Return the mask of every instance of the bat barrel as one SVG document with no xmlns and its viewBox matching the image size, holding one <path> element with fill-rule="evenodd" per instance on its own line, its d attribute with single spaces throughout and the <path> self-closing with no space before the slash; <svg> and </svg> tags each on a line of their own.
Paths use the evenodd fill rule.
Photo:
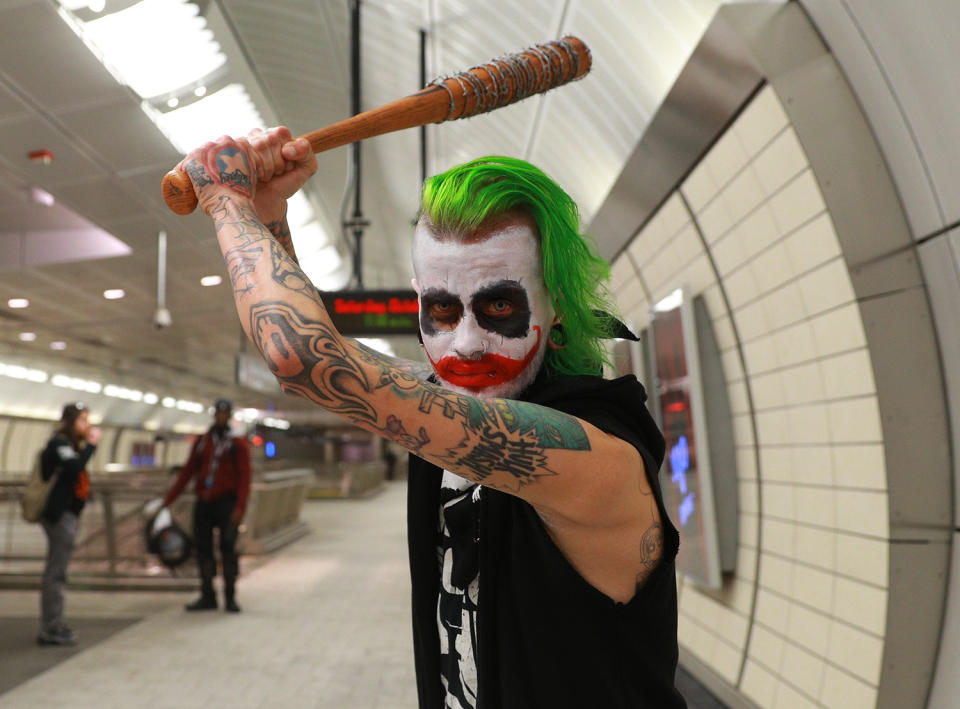
<svg viewBox="0 0 960 709">
<path fill-rule="evenodd" d="M 591 69 L 592 57 L 587 45 L 577 37 L 568 36 L 561 39 L 534 46 L 522 52 L 500 58 L 452 76 L 439 79 L 432 84 L 444 87 L 450 99 L 447 114 L 442 120 L 465 118 L 494 110 L 583 77 Z"/>
</svg>

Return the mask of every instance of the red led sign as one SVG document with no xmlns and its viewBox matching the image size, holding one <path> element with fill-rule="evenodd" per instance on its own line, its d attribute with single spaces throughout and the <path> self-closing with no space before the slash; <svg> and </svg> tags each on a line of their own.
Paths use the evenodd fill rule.
<svg viewBox="0 0 960 709">
<path fill-rule="evenodd" d="M 414 292 L 411 298 L 393 296 L 388 298 L 374 298 L 368 296 L 365 300 L 359 299 L 338 297 L 334 299 L 334 306 L 333 313 L 337 315 L 350 314 L 379 314 L 418 313 L 418 302 Z"/>
<path fill-rule="evenodd" d="M 415 291 L 409 290 L 365 290 L 361 291 L 318 291 L 328 313 L 341 334 L 358 336 L 391 335 L 416 335 L 418 328 L 418 303 Z"/>
</svg>

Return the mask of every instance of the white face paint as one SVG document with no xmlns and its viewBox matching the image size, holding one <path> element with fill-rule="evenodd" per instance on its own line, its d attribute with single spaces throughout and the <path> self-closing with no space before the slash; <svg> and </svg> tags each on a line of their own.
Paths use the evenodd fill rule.
<svg viewBox="0 0 960 709">
<path fill-rule="evenodd" d="M 437 241 L 426 224 L 418 224 L 414 236 L 413 263 L 416 276 L 412 285 L 419 295 L 421 333 L 425 349 L 437 375 L 446 386 L 456 391 L 485 398 L 516 396 L 533 381 L 542 363 L 555 314 L 543 278 L 539 246 L 535 233 L 526 223 L 507 222 L 503 227 L 492 230 L 487 238 L 467 245 L 453 240 Z"/>
</svg>

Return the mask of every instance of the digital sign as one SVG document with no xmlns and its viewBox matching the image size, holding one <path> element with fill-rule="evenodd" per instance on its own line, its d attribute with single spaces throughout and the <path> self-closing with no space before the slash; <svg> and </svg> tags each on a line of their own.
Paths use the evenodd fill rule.
<svg viewBox="0 0 960 709">
<path fill-rule="evenodd" d="M 318 291 L 325 307 L 335 326 L 341 334 L 352 336 L 396 335 L 416 335 L 418 331 L 418 304 L 416 292 L 412 290 L 355 290 L 351 291 Z"/>
<path fill-rule="evenodd" d="M 705 423 L 697 339 L 692 304 L 683 292 L 677 292 L 654 310 L 652 326 L 653 357 L 656 374 L 656 395 L 667 452 L 664 462 L 662 484 L 665 506 L 682 539 L 676 562 L 677 568 L 684 575 L 705 586 L 720 588 L 721 570 L 709 451 Z"/>
</svg>

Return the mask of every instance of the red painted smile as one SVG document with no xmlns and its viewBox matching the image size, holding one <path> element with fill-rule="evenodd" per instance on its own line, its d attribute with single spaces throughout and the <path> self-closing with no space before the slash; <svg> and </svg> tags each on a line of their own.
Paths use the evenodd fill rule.
<svg viewBox="0 0 960 709">
<path fill-rule="evenodd" d="M 444 357 L 436 362 L 430 360 L 438 376 L 442 379 L 458 387 L 478 390 L 505 383 L 517 377 L 531 362 L 538 352 L 541 339 L 541 327 L 533 326 L 537 336 L 536 342 L 528 353 L 520 360 L 489 353 L 476 360 L 466 360 L 451 356 Z"/>
</svg>

